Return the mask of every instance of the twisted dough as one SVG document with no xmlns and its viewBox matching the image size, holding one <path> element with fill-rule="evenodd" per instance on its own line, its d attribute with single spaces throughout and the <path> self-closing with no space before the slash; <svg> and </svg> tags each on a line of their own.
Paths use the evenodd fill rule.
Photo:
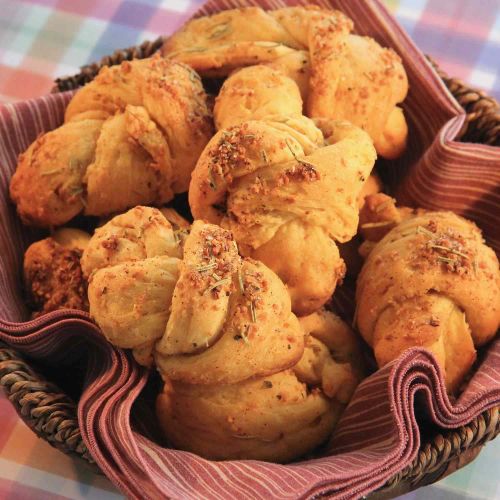
<svg viewBox="0 0 500 500">
<path fill-rule="evenodd" d="M 354 333 L 333 314 L 321 311 L 300 320 L 305 339 L 303 355 L 294 367 L 262 377 L 248 379 L 234 384 L 212 385 L 193 385 L 180 380 L 172 381 L 166 380 L 164 390 L 157 399 L 157 412 L 160 424 L 173 445 L 212 459 L 255 459 L 287 462 L 312 450 L 329 436 L 345 405 L 349 400 L 361 377 L 359 350 Z"/>
<path fill-rule="evenodd" d="M 302 114 L 300 93 L 291 79 L 263 65 L 240 69 L 226 80 L 217 100 L 214 112 L 216 124 L 221 128 L 204 150 L 193 172 L 189 193 L 190 207 L 195 218 L 202 218 L 231 229 L 243 254 L 261 261 L 274 270 L 287 285 L 292 299 L 293 311 L 299 314 L 307 314 L 321 307 L 334 291 L 337 281 L 343 277 L 344 266 L 335 243 L 348 241 L 356 232 L 358 217 L 357 198 L 373 166 L 376 154 L 370 139 L 366 133 L 346 122 L 317 121 L 320 128 Z"/>
<path fill-rule="evenodd" d="M 59 309 L 73 309 L 88 310 L 87 287 L 80 265 L 80 258 L 90 239 L 90 235 L 77 229 L 64 228 L 55 232 L 52 236 L 31 244 L 25 253 L 23 268 L 25 287 L 28 292 L 30 301 L 35 310 L 33 317 Z"/>
<path fill-rule="evenodd" d="M 166 57 L 187 63 L 204 76 L 228 76 L 234 69 L 257 64 L 266 64 L 295 80 L 306 104 L 306 114 L 311 117 L 320 117 L 349 121 L 367 131 L 373 140 L 378 154 L 390 159 L 400 156 L 405 149 L 408 130 L 402 109 L 396 105 L 405 99 L 408 89 L 407 75 L 397 54 L 390 49 L 383 48 L 373 39 L 352 34 L 353 21 L 339 11 L 318 9 L 311 7 L 289 7 L 267 12 L 257 7 L 228 10 L 217 14 L 192 20 L 165 42 L 162 51 Z"/>
<path fill-rule="evenodd" d="M 358 278 L 357 289 L 357 323 L 364 338 L 374 349 L 378 365 L 382 366 L 394 359 L 405 349 L 412 346 L 426 346 L 436 357 L 445 373 L 449 391 L 455 391 L 476 358 L 474 346 L 482 346 L 495 335 L 500 323 L 500 298 L 498 261 L 494 252 L 484 244 L 480 231 L 474 224 L 450 212 L 429 212 L 402 221 L 383 238 L 371 251 Z"/>
<path fill-rule="evenodd" d="M 81 212 L 87 215 L 104 215 L 121 211 L 140 203 L 163 204 L 170 200 L 175 193 L 187 190 L 192 168 L 212 132 L 205 94 L 198 76 L 188 66 L 155 58 L 125 62 L 118 66 L 103 68 L 95 79 L 76 93 L 66 109 L 65 123 L 60 127 L 39 137 L 19 159 L 18 167 L 11 181 L 10 192 L 19 214 L 25 223 L 42 226 L 61 225 Z"/>
<path fill-rule="evenodd" d="M 222 228 L 196 220 L 184 242 L 176 238 L 170 225 L 157 209 L 136 207 L 97 230 L 82 257 L 82 266 L 89 279 L 90 312 L 110 342 L 120 347 L 131 348 L 138 362 L 149 365 L 154 360 L 165 382 L 165 388 L 157 403 L 159 420 L 167 437 L 177 446 L 213 458 L 253 458 L 286 461 L 311 450 L 326 439 L 359 380 L 359 373 L 350 366 L 357 360 L 354 334 L 337 320 L 328 319 L 327 313 L 302 330 L 296 317 L 291 312 L 289 295 L 279 278 L 261 263 L 240 257 L 231 234 Z M 304 334 L 317 337 L 317 341 L 304 340 Z"/>
</svg>

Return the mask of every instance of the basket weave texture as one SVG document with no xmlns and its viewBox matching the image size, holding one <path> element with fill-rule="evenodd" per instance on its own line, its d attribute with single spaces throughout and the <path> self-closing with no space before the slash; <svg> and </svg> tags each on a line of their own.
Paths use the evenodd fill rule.
<svg viewBox="0 0 500 500">
<path fill-rule="evenodd" d="M 77 416 L 76 404 L 56 386 L 31 367 L 30 363 L 11 349 L 0 345 L 0 385 L 26 424 L 40 437 L 64 453 L 79 457 L 96 467 L 81 437 Z M 467 425 L 457 429 L 440 433 L 421 445 L 418 455 L 411 464 L 388 480 L 385 485 L 369 497 L 378 499 L 389 498 L 434 482 L 462 467 L 474 459 L 486 442 L 495 438 L 500 432 L 500 407 L 484 412 Z M 498 103 L 482 91 L 470 87 L 459 79 L 448 77 L 429 57 L 430 61 L 449 90 L 466 112 L 466 118 L 457 140 L 500 146 L 500 109 Z M 125 60 L 149 57 L 161 47 L 163 41 L 161 37 L 152 42 L 147 41 L 139 46 L 116 51 L 98 62 L 82 67 L 78 74 L 57 79 L 51 92 L 59 92 L 77 89 L 94 78 L 101 67 L 118 64 Z"/>
</svg>

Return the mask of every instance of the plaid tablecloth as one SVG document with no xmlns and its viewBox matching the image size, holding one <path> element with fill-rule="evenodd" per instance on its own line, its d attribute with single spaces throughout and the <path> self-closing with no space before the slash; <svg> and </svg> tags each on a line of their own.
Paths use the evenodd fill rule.
<svg viewBox="0 0 500 500">
<path fill-rule="evenodd" d="M 81 65 L 94 61 L 118 48 L 134 45 L 141 41 L 172 32 L 202 4 L 201 0 L 0 0 L 0 102 L 14 101 L 40 95 L 49 91 L 56 76 L 75 73 Z M 401 23 L 425 52 L 432 55 L 450 75 L 458 76 L 500 99 L 500 0 L 387 0 L 388 4 Z M 0 394 L 0 498 L 52 499 L 57 498 L 121 498 L 119 494 L 104 477 L 96 475 L 81 463 L 65 456 L 34 436 L 17 416 L 4 396 Z M 488 445 L 478 459 L 470 465 L 436 484 L 406 495 L 404 499 L 453 498 L 489 499 L 500 498 L 500 481 L 497 473 L 500 460 L 500 439 Z"/>
</svg>

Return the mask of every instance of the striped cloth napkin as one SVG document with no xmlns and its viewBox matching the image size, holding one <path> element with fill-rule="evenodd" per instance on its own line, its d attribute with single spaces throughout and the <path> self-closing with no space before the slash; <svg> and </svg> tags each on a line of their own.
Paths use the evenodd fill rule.
<svg viewBox="0 0 500 500">
<path fill-rule="evenodd" d="M 161 447 L 155 434 L 154 421 L 148 416 L 142 391 L 148 380 L 148 372 L 132 361 L 128 354 L 109 345 L 86 314 L 72 311 L 55 312 L 29 322 L 21 322 L 27 315 L 20 290 L 18 271 L 21 267 L 23 250 L 37 235 L 21 225 L 8 198 L 8 183 L 18 156 L 40 133 L 59 126 L 71 94 L 65 92 L 0 108 L 0 319 L 0 340 L 35 359 L 58 366 L 70 381 L 75 364 L 87 367 L 77 411 L 83 438 L 100 468 L 128 496 L 134 498 L 156 498 L 160 497 L 225 499 L 242 498 L 297 498 L 325 494 L 340 498 L 355 498 L 374 490 L 412 461 L 420 445 L 420 433 L 414 409 L 415 399 L 430 423 L 445 428 L 461 427 L 486 409 L 500 405 L 500 338 L 492 342 L 484 354 L 482 363 L 458 400 L 450 401 L 445 390 L 442 375 L 433 357 L 423 350 L 413 349 L 368 378 L 359 386 L 334 435 L 330 454 L 310 460 L 287 465 L 250 461 L 210 462 L 190 453 Z M 400 200 L 429 208 L 451 209 L 475 220 L 483 230 L 490 244 L 500 251 L 500 242 L 495 230 L 495 219 L 500 208 L 500 197 L 493 189 L 499 184 L 500 149 L 491 147 L 455 142 L 454 138 L 464 121 L 464 114 L 419 52 L 378 0 L 324 0 L 323 5 L 339 8 L 355 19 L 358 33 L 373 35 L 382 43 L 393 47 L 402 56 L 412 88 L 404 107 L 411 126 L 410 143 L 402 160 L 392 167 L 391 177 L 398 179 Z M 204 7 L 204 13 L 243 4 L 235 0 L 213 0 Z M 265 7 L 283 6 L 281 0 L 259 1 Z M 471 169 L 478 173 L 471 178 Z"/>
</svg>

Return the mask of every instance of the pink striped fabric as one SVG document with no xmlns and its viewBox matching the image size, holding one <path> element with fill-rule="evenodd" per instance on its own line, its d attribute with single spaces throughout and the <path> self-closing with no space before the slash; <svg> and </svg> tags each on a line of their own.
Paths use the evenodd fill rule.
<svg viewBox="0 0 500 500">
<path fill-rule="evenodd" d="M 445 391 L 442 377 L 434 358 L 423 350 L 413 349 L 362 382 L 343 416 L 327 451 L 321 457 L 284 466 L 254 461 L 210 462 L 195 455 L 161 446 L 153 419 L 143 410 L 151 407 L 152 376 L 133 362 L 127 353 L 111 348 L 85 313 L 68 311 L 51 313 L 34 321 L 22 322 L 27 316 L 23 303 L 20 282 L 22 255 L 27 243 L 38 235 L 22 227 L 8 199 L 8 183 L 16 163 L 16 158 L 39 133 L 56 127 L 61 121 L 70 95 L 60 94 L 3 107 L 0 111 L 0 242 L 0 340 L 37 360 L 57 366 L 71 381 L 74 365 L 87 367 L 83 385 L 74 389 L 80 394 L 78 416 L 84 440 L 101 469 L 128 496 L 134 498 L 192 498 L 223 499 L 306 498 L 324 495 L 340 498 L 356 498 L 378 488 L 392 475 L 410 463 L 420 446 L 420 433 L 414 409 L 416 399 L 430 424 L 446 428 L 462 426 L 486 409 L 500 404 L 500 338 L 488 346 L 481 365 L 458 400 L 450 401 Z M 339 8 L 355 19 L 358 32 L 373 36 L 385 45 L 393 47 L 403 56 L 412 89 L 404 106 L 410 123 L 410 145 L 404 157 L 388 172 L 404 201 L 432 208 L 450 208 L 477 221 L 492 245 L 500 249 L 494 224 L 500 207 L 498 196 L 500 151 L 491 147 L 459 143 L 453 140 L 464 120 L 463 113 L 423 57 L 382 6 L 375 0 L 343 0 L 328 2 L 324 0 L 320 5 Z M 216 0 L 205 5 L 203 14 L 240 5 L 284 6 L 280 0 L 254 1 Z M 349 293 L 343 293 L 340 302 L 349 303 Z"/>
</svg>

